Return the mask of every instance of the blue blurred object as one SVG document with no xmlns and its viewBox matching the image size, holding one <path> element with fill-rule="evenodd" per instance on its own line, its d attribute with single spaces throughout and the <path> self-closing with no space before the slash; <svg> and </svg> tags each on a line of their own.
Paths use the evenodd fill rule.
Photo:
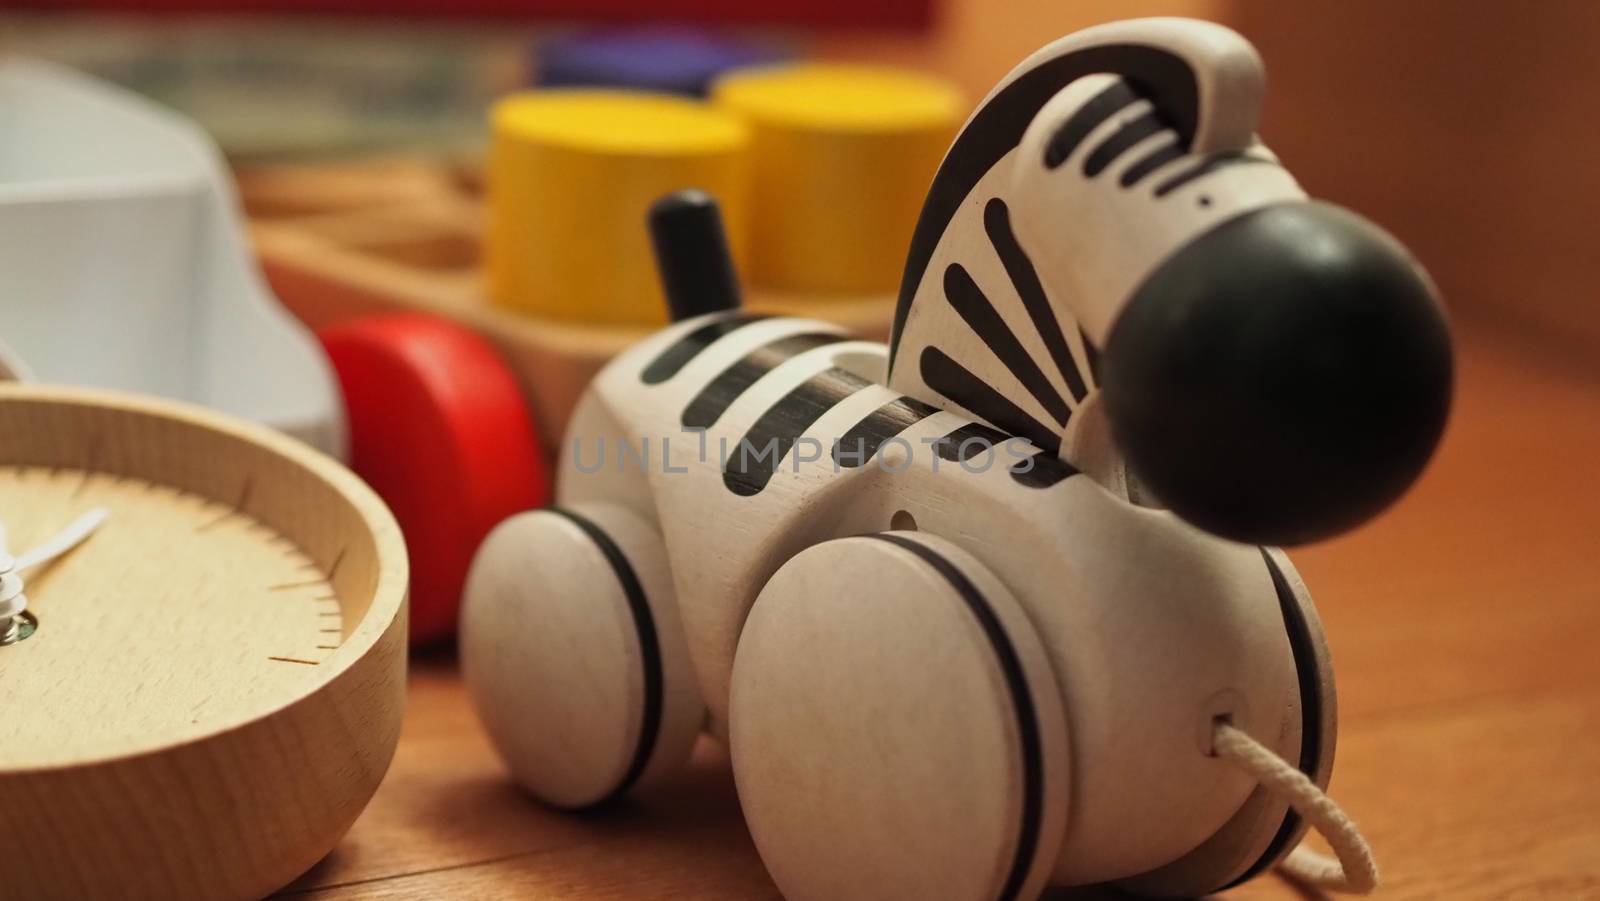
<svg viewBox="0 0 1600 901">
<path fill-rule="evenodd" d="M 735 39 L 689 28 L 654 28 L 586 32 L 551 40 L 538 49 L 534 64 L 533 83 L 541 87 L 588 86 L 629 88 L 704 96 L 715 77 L 733 68 L 788 60 L 789 54 L 775 46 Z"/>
</svg>

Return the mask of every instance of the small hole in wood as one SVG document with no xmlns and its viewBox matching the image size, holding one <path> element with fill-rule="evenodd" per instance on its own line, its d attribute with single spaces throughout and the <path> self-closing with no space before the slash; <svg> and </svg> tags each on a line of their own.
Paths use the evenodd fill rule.
<svg viewBox="0 0 1600 901">
<path fill-rule="evenodd" d="M 914 518 L 907 510 L 901 510 L 894 513 L 890 521 L 890 526 L 891 530 L 900 531 L 916 531 L 918 527 Z"/>
<path fill-rule="evenodd" d="M 1215 715 L 1211 718 L 1208 732 L 1203 749 L 1207 757 L 1216 757 L 1217 753 L 1214 743 L 1215 730 L 1218 725 L 1226 725 L 1233 726 L 1234 718 L 1232 712 L 1226 712 Z"/>
<path fill-rule="evenodd" d="M 1242 692 L 1229 688 L 1217 692 L 1206 700 L 1195 721 L 1195 739 L 1197 748 L 1207 757 L 1215 757 L 1214 740 L 1217 724 L 1223 723 L 1244 729 L 1250 721 L 1248 703 Z"/>
</svg>

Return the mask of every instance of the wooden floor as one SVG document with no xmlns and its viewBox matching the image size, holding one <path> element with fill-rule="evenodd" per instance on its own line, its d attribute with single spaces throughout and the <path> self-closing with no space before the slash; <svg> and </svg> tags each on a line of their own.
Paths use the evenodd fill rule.
<svg viewBox="0 0 1600 901">
<path fill-rule="evenodd" d="M 1384 872 L 1384 898 L 1600 898 L 1600 379 L 1550 370 L 1537 355 L 1498 347 L 1480 330 L 1462 329 L 1457 408 L 1443 450 L 1425 479 L 1397 509 L 1355 535 L 1293 554 L 1324 615 L 1339 677 L 1341 729 L 1333 792 L 1367 831 Z M 414 660 L 406 728 L 391 772 L 369 808 L 336 852 L 285 892 L 322 898 L 620 899 L 628 898 L 739 899 L 775 897 L 739 816 L 725 754 L 707 742 L 698 749 L 691 772 L 635 802 L 600 815 L 570 818 L 543 810 L 510 787 L 475 720 L 447 651 Z M 1269 875 L 1229 895 L 1236 898 L 1301 897 L 1288 883 Z"/>
</svg>

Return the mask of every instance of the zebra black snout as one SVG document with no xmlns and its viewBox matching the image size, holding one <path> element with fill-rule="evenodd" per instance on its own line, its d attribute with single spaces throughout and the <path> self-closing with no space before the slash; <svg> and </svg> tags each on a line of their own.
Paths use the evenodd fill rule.
<svg viewBox="0 0 1600 901">
<path fill-rule="evenodd" d="M 1144 282 L 1114 322 L 1102 359 L 1104 401 L 1116 437 L 1144 485 L 1176 514 L 1217 535 L 1260 544 L 1299 544 L 1349 530 L 1393 503 L 1418 477 L 1441 436 L 1452 394 L 1452 355 L 1447 326 L 1430 284 L 1398 241 L 1358 216 L 1330 205 L 1306 202 L 1267 207 L 1219 224 L 1164 263 Z"/>
</svg>

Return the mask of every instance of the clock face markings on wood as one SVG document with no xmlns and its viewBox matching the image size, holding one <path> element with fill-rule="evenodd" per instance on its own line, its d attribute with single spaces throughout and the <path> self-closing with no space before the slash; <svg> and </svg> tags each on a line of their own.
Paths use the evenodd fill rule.
<svg viewBox="0 0 1600 901">
<path fill-rule="evenodd" d="M 223 502 L 148 480 L 82 468 L 0 465 L 0 508 L 14 553 L 42 544 L 89 508 L 104 507 L 110 515 L 82 545 L 27 574 L 26 586 L 36 631 L 27 639 L 0 649 L 0 698 L 6 698 L 6 765 L 24 766 L 69 743 L 93 755 L 96 749 L 121 750 L 145 736 L 172 736 L 207 729 L 209 705 L 218 692 L 227 694 L 226 716 L 236 716 L 241 706 L 268 712 L 279 698 L 316 678 L 319 665 L 339 648 L 346 631 L 343 606 L 331 583 L 343 554 L 324 573 L 297 544 L 248 513 L 252 482 L 247 478 L 235 502 Z M 93 709 L 93 716 L 61 716 L 61 709 Z M 63 660 L 78 661 L 63 679 Z"/>
<path fill-rule="evenodd" d="M 408 569 L 400 528 L 376 495 L 336 461 L 285 435 L 191 406 L 141 396 L 61 386 L 0 385 L 0 511 L 6 559 L 0 559 L 0 615 L 36 618 L 31 634 L 0 647 L 0 828 L 26 867 L 8 869 L 3 893 L 30 898 L 263 897 L 284 885 L 328 853 L 378 787 L 398 739 L 403 706 Z"/>
</svg>

